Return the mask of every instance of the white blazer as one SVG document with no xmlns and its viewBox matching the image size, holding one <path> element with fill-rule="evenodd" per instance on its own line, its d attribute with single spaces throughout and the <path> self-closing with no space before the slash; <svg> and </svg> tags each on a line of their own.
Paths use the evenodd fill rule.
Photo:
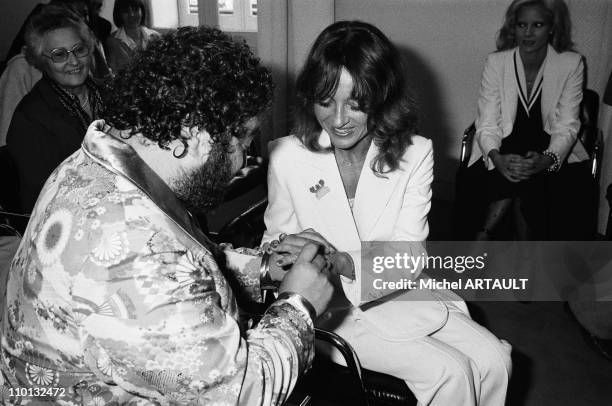
<svg viewBox="0 0 612 406">
<path fill-rule="evenodd" d="M 551 135 L 549 150 L 558 154 L 562 163 L 568 156 L 568 162 L 578 162 L 589 158 L 583 144 L 577 141 L 577 133 L 580 127 L 579 110 L 583 92 L 584 66 L 580 55 L 573 52 L 558 53 L 548 44 L 547 55 L 540 72 L 543 76 L 541 99 L 541 112 L 545 131 Z M 518 83 L 526 90 L 524 71 L 517 47 L 513 49 L 494 53 L 488 56 L 482 78 L 478 103 L 478 115 L 476 121 L 476 133 L 469 165 L 484 157 L 493 149 L 499 149 L 504 138 L 510 135 L 516 117 L 518 100 Z M 519 81 L 517 82 L 514 65 L 514 53 L 516 53 Z M 488 170 L 495 167 L 489 158 L 485 159 Z"/>
<path fill-rule="evenodd" d="M 270 162 L 268 176 L 268 192 L 269 202 L 264 218 L 267 229 L 263 238 L 263 243 L 277 238 L 280 233 L 296 233 L 308 228 L 313 228 L 340 250 L 350 254 L 355 264 L 356 280 L 352 281 L 342 277 L 342 287 L 346 296 L 355 307 L 362 303 L 360 287 L 361 279 L 361 241 L 409 241 L 424 242 L 429 232 L 427 217 L 431 205 L 433 172 L 433 150 L 431 141 L 419 136 L 412 136 L 413 144 L 408 147 L 404 155 L 399 169 L 380 177 L 376 176 L 369 165 L 379 149 L 372 143 L 368 151 L 356 191 L 352 214 L 334 156 L 332 152 L 313 152 L 306 149 L 296 136 L 288 136 L 270 142 Z M 444 296 L 450 292 L 412 290 L 402 300 L 410 300 L 408 311 L 404 301 L 393 301 L 380 308 L 381 312 L 397 313 L 402 325 L 379 326 L 385 330 L 399 332 L 402 337 L 427 335 L 444 325 L 448 316 L 448 311 L 442 300 L 460 300 L 459 296 Z M 323 130 L 318 141 L 323 146 L 330 146 L 329 135 Z M 373 319 L 382 319 L 373 308 L 364 313 Z M 387 320 L 399 320 L 392 317 Z"/>
</svg>

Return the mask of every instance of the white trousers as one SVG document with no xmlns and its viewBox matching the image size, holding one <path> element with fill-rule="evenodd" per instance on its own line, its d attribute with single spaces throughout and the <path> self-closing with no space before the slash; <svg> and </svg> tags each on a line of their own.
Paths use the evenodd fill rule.
<svg viewBox="0 0 612 406">
<path fill-rule="evenodd" d="M 427 335 L 404 338 L 388 334 L 373 327 L 371 317 L 364 317 L 365 312 L 357 308 L 349 309 L 341 320 L 334 323 L 333 330 L 353 346 L 364 368 L 394 376 L 404 380 L 421 405 L 444 406 L 504 406 L 508 383 L 511 372 L 511 344 L 497 338 L 485 328 L 472 320 L 463 301 L 448 301 L 443 303 L 448 310 L 448 316 L 442 327 Z M 384 317 L 385 326 L 402 325 L 402 314 L 398 314 L 396 301 L 392 311 L 384 315 L 384 307 L 377 309 L 376 317 Z M 327 352 L 334 362 L 345 365 L 342 355 L 337 351 L 324 346 L 318 349 Z M 401 302 L 407 312 L 411 312 L 412 301 Z M 322 327 L 326 324 L 323 320 Z"/>
</svg>

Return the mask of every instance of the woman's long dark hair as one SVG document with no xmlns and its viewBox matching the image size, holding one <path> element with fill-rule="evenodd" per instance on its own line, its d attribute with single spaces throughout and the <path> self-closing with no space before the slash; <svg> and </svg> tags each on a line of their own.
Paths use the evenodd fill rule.
<svg viewBox="0 0 612 406">
<path fill-rule="evenodd" d="M 384 34 L 377 28 L 370 24 L 359 21 L 340 21 L 329 26 L 319 35 L 311 49 L 304 66 L 297 80 L 296 109 L 294 119 L 294 133 L 310 151 L 323 151 L 318 141 L 321 127 L 314 114 L 314 105 L 333 96 L 337 88 L 342 69 L 346 69 L 351 76 L 354 84 L 353 95 L 361 110 L 368 115 L 367 128 L 380 151 L 371 164 L 372 170 L 379 176 L 397 169 L 404 153 L 417 129 L 417 120 L 414 103 L 407 90 L 400 56 L 398 51 Z"/>
<path fill-rule="evenodd" d="M 118 27 L 123 27 L 123 21 L 121 13 L 128 10 L 133 7 L 134 8 L 139 8 L 141 12 L 141 19 L 140 24 L 141 26 L 146 25 L 147 19 L 147 11 L 146 6 L 143 0 L 116 0 L 114 5 L 113 12 L 113 20 L 114 24 Z"/>
</svg>

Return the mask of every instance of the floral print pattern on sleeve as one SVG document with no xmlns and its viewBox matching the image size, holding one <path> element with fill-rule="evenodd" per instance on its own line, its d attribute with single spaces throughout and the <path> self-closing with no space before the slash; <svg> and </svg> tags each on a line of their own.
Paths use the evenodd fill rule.
<svg viewBox="0 0 612 406">
<path fill-rule="evenodd" d="M 81 150 L 57 168 L 43 189 L 10 271 L 0 327 L 2 333 L 0 366 L 3 404 L 118 405 L 280 404 L 286 399 L 298 376 L 312 362 L 313 326 L 290 304 L 277 303 L 269 310 L 256 328 L 242 334 L 238 320 L 238 307 L 224 269 L 219 267 L 209 250 L 166 214 L 141 188 L 119 174 L 98 164 Z M 246 270 L 241 267 L 254 259 L 232 261 L 236 274 L 243 275 L 243 286 L 255 295 L 259 288 L 256 265 Z M 19 388 L 64 388 L 59 396 L 15 398 L 10 391 Z"/>
</svg>

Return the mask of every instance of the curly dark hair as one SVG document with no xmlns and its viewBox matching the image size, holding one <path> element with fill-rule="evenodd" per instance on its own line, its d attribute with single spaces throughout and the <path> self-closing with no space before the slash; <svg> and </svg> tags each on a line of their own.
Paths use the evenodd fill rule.
<svg viewBox="0 0 612 406">
<path fill-rule="evenodd" d="M 564 0 L 514 0 L 507 9 L 505 15 L 504 22 L 499 32 L 496 42 L 497 50 L 500 51 L 510 49 L 516 47 L 515 31 L 516 20 L 521 9 L 528 6 L 537 6 L 542 8 L 551 27 L 552 34 L 549 37 L 549 42 L 557 52 L 564 52 L 572 49 L 573 45 L 571 37 L 571 21 L 569 11 L 567 5 Z"/>
<path fill-rule="evenodd" d="M 145 138 L 157 142 L 161 148 L 168 149 L 168 143 L 178 139 L 184 143 L 189 134 L 181 134 L 182 127 L 206 130 L 214 141 L 228 148 L 232 135 L 240 138 L 244 136 L 243 126 L 248 119 L 260 115 L 271 104 L 273 88 L 270 72 L 261 65 L 244 41 L 236 40 L 216 28 L 202 27 L 184 27 L 172 31 L 151 41 L 146 49 L 141 51 L 110 81 L 105 90 L 106 109 L 102 116 L 113 126 L 120 130 L 130 130 L 130 134 L 141 133 Z"/>
<path fill-rule="evenodd" d="M 380 30 L 372 25 L 361 21 L 341 21 L 328 26 L 317 38 L 309 53 L 304 66 L 297 79 L 296 109 L 294 119 L 294 133 L 310 151 L 324 151 L 318 142 L 318 137 L 321 127 L 314 114 L 314 104 L 324 101 L 333 95 L 337 88 L 342 69 L 345 68 L 351 76 L 354 84 L 353 95 L 361 110 L 367 114 L 367 128 L 380 151 L 371 164 L 371 168 L 377 176 L 396 170 L 406 149 L 411 143 L 411 136 L 417 132 L 417 118 L 414 101 L 410 96 L 406 85 L 400 55 L 396 48 Z"/>
</svg>

